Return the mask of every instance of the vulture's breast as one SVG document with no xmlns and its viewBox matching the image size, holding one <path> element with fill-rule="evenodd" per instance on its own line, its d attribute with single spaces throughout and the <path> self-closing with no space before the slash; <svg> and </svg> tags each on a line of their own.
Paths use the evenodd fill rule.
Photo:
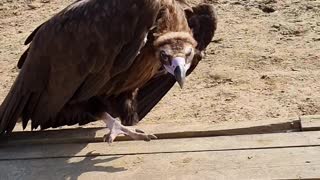
<svg viewBox="0 0 320 180">
<path fill-rule="evenodd" d="M 141 87 L 147 83 L 158 71 L 161 66 L 161 63 L 159 59 L 155 57 L 155 55 L 154 51 L 150 48 L 144 48 L 134 61 L 133 63 L 129 68 L 129 69 L 122 73 L 121 78 L 120 76 L 118 80 L 117 78 L 118 83 L 116 84 L 120 85 L 115 90 L 114 94 L 118 94 L 126 91 L 130 91 Z"/>
</svg>

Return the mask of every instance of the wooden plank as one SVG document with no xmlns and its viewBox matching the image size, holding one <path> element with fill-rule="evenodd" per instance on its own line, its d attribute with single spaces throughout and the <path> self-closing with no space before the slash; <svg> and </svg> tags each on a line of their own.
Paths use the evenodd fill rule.
<svg viewBox="0 0 320 180">
<path fill-rule="evenodd" d="M 320 115 L 311 115 L 309 116 L 304 116 L 300 117 L 301 121 L 301 127 L 303 131 L 311 131 L 320 130 Z"/>
<path fill-rule="evenodd" d="M 255 121 L 236 123 L 228 123 L 219 125 L 194 123 L 176 126 L 173 124 L 156 124 L 150 125 L 141 123 L 137 128 L 153 133 L 160 139 L 183 138 L 216 136 L 233 135 L 254 134 L 273 133 L 277 132 L 294 131 L 300 131 L 300 120 L 293 118 L 291 119 L 277 119 L 262 121 Z M 0 137 L 0 146 L 17 145 L 53 143 L 78 143 L 101 142 L 104 135 L 109 132 L 104 128 L 86 128 L 68 129 L 44 131 L 22 132 L 15 132 L 8 137 Z M 129 137 L 121 136 L 116 139 L 116 141 L 126 141 L 131 140 Z"/>
<path fill-rule="evenodd" d="M 295 148 L 247 150 L 245 151 L 238 150 L 234 151 L 208 152 L 197 152 L 162 154 L 151 154 L 120 156 L 109 156 L 65 158 L 27 160 L 20 160 L 0 161 L 0 179 L 17 179 L 30 180 L 39 179 L 54 180 L 58 179 L 83 180 L 102 180 L 109 179 L 126 180 L 130 179 L 135 180 L 141 179 L 156 180 L 161 180 L 166 179 L 173 180 L 177 180 L 181 179 L 186 180 L 201 179 L 199 180 L 216 179 L 278 179 L 308 179 L 320 177 L 320 147 L 309 147 L 307 148 Z"/>
<path fill-rule="evenodd" d="M 12 146 L 2 147 L 0 150 L 0 160 L 15 159 L 49 158 L 68 157 L 83 157 L 93 152 L 98 156 L 124 155 L 141 154 L 167 153 L 180 152 L 205 151 L 245 150 L 251 149 L 274 148 L 303 147 L 314 146 L 320 146 L 320 131 L 309 131 L 311 132 L 287 133 L 263 134 L 259 135 L 248 135 L 228 136 L 197 138 L 171 139 L 156 140 L 151 142 L 135 141 L 128 141 L 116 142 L 110 146 L 106 143 L 84 143 L 62 144 L 24 145 L 26 146 Z"/>
</svg>

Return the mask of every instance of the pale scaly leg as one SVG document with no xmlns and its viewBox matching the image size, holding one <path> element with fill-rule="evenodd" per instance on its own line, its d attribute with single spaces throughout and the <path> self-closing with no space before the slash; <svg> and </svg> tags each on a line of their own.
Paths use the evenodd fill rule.
<svg viewBox="0 0 320 180">
<path fill-rule="evenodd" d="M 107 126 L 110 130 L 109 136 L 105 136 L 105 139 L 103 140 L 110 142 L 108 143 L 112 143 L 117 136 L 121 134 L 123 134 L 127 135 L 136 140 L 140 140 L 149 141 L 152 139 L 156 139 L 157 138 L 155 135 L 151 134 L 145 134 L 143 131 L 139 130 L 132 130 L 125 126 L 120 123 L 122 122 L 117 121 L 117 120 L 107 113 L 104 113 L 103 121 L 105 122 Z"/>
</svg>

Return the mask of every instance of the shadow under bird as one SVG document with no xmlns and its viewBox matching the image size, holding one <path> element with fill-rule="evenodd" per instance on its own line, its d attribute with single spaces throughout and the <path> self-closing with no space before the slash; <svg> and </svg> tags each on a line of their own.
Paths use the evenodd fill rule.
<svg viewBox="0 0 320 180">
<path fill-rule="evenodd" d="M 129 128 L 125 125 L 133 125 L 140 121 L 161 99 L 172 88 L 176 81 L 182 88 L 186 78 L 194 69 L 202 57 L 203 52 L 212 39 L 217 25 L 217 21 L 214 9 L 210 4 L 200 4 L 194 7 L 189 6 L 184 0 L 78 0 L 70 5 L 35 29 L 27 39 L 25 45 L 30 44 L 19 60 L 18 65 L 21 70 L 8 94 L 0 107 L 0 134 L 5 135 L 11 133 L 17 121 L 21 121 L 24 129 L 31 119 L 31 129 L 44 129 L 77 124 L 81 125 L 102 119 L 110 130 L 107 141 L 111 143 L 120 134 L 124 134 L 136 139 L 148 141 L 156 136 Z M 115 119 L 119 118 L 121 122 Z"/>
</svg>

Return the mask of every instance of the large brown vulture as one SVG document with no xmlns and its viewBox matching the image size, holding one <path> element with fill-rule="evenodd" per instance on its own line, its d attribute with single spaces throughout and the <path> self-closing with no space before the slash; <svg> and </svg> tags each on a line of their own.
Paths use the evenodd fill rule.
<svg viewBox="0 0 320 180">
<path fill-rule="evenodd" d="M 126 134 L 135 139 L 149 140 L 155 136 L 130 129 L 123 125 L 133 125 L 143 118 L 160 100 L 171 88 L 177 80 L 181 88 L 185 80 L 185 76 L 191 73 L 202 57 L 202 52 L 210 42 L 216 29 L 216 16 L 212 5 L 202 4 L 192 8 L 183 0 L 78 0 L 35 29 L 24 44 L 31 44 L 19 59 L 18 66 L 21 70 L 10 91 L 0 107 L 0 134 L 7 134 L 12 131 L 17 121 L 21 120 L 24 129 L 31 118 L 31 128 L 36 129 L 39 125 L 41 129 L 77 124 L 81 125 L 98 120 L 104 120 L 110 131 L 108 142 L 112 142 L 118 134 Z M 122 124 L 118 121 L 114 118 L 120 118 Z"/>
</svg>

